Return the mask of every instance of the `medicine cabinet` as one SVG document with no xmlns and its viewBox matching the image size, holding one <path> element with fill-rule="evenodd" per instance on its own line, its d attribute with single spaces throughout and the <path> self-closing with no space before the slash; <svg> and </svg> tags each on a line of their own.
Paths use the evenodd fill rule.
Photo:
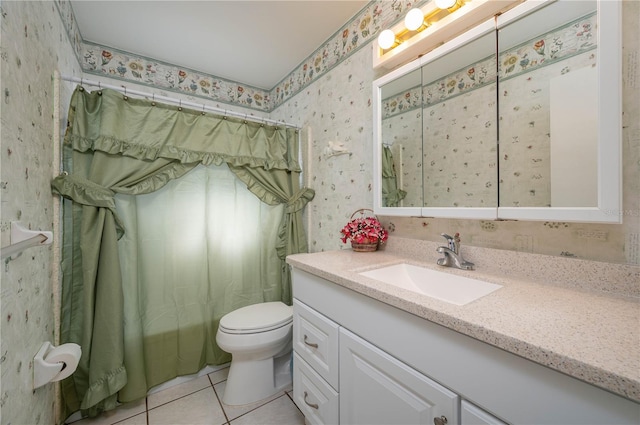
<svg viewBox="0 0 640 425">
<path fill-rule="evenodd" d="M 621 2 L 587 0 L 527 1 L 463 34 L 374 82 L 374 212 L 387 215 L 487 219 L 546 220 L 586 222 L 620 222 L 621 198 Z"/>
</svg>

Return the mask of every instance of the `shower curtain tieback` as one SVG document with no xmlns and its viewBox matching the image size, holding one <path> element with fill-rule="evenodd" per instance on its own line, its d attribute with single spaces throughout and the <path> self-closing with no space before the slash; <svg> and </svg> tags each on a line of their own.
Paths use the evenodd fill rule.
<svg viewBox="0 0 640 425">
<path fill-rule="evenodd" d="M 297 129 L 267 126 L 232 118 L 210 115 L 140 99 L 126 98 L 109 88 L 92 93 L 78 87 L 73 94 L 69 110 L 69 122 L 64 141 L 65 158 L 68 174 L 55 178 L 52 183 L 53 192 L 72 201 L 65 203 L 65 229 L 63 237 L 63 280 L 61 341 L 81 344 L 84 354 L 76 373 L 63 382 L 63 393 L 68 413 L 81 409 L 92 416 L 116 406 L 117 394 L 127 383 L 123 335 L 123 294 L 117 243 L 125 231 L 117 216 L 113 198 L 116 193 L 135 195 L 153 192 L 202 164 L 206 165 L 227 163 L 232 172 L 262 201 L 270 205 L 287 204 L 279 232 L 278 255 L 283 262 L 283 301 L 291 303 L 290 278 L 284 259 L 286 255 L 306 251 L 301 210 L 314 196 L 314 190 L 299 187 L 298 140 Z"/>
</svg>

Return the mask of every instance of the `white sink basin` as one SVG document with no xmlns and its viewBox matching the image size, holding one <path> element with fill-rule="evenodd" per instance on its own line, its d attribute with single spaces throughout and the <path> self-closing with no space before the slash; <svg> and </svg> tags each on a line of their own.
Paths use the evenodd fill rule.
<svg viewBox="0 0 640 425">
<path fill-rule="evenodd" d="M 464 305 L 491 293 L 502 287 L 501 285 L 438 271 L 405 263 L 401 263 L 358 273 L 361 275 L 384 282 L 391 285 L 451 303 L 457 305 Z"/>
</svg>

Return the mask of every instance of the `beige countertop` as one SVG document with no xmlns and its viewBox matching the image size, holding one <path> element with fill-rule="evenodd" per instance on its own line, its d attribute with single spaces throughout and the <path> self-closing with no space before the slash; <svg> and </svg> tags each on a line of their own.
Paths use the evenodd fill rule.
<svg viewBox="0 0 640 425">
<path fill-rule="evenodd" d="M 640 403 L 640 301 L 635 295 L 613 293 L 579 287 L 575 284 L 562 285 L 550 278 L 557 261 L 573 261 L 562 259 L 547 260 L 544 255 L 523 258 L 533 273 L 539 269 L 539 274 L 533 278 L 522 273 L 502 273 L 499 269 L 484 267 L 476 261 L 476 271 L 465 271 L 437 266 L 433 260 L 416 261 L 416 256 L 388 249 L 372 253 L 362 253 L 345 250 L 287 256 L 287 262 L 292 266 L 435 323 L 635 401 Z M 406 290 L 360 275 L 359 272 L 403 261 L 448 273 L 456 274 L 503 285 L 499 290 L 463 306 L 459 306 Z M 623 270 L 610 271 L 607 275 L 622 276 L 635 281 L 625 285 L 637 286 L 638 268 L 623 266 Z M 562 273 L 570 273 L 571 267 L 590 268 L 574 262 L 562 266 Z M 475 261 L 488 259 L 485 255 L 476 253 Z M 597 262 L 593 270 L 602 269 Z M 587 270 L 593 280 L 593 271 Z"/>
</svg>

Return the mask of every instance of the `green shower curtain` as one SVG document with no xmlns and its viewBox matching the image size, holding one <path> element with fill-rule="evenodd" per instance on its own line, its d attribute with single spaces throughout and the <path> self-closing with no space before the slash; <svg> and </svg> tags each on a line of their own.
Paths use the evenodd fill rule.
<svg viewBox="0 0 640 425">
<path fill-rule="evenodd" d="M 70 153 L 68 173 L 53 179 L 52 190 L 67 199 L 64 220 L 61 343 L 76 342 L 82 347 L 83 355 L 76 372 L 61 385 L 68 413 L 80 409 L 92 416 L 116 406 L 118 393 L 128 382 L 124 349 L 124 324 L 122 279 L 117 242 L 126 230 L 117 216 L 114 194 L 138 195 L 156 191 L 174 179 L 180 178 L 200 164 L 206 165 L 227 163 L 231 169 L 261 201 L 271 205 L 284 204 L 284 212 L 279 226 L 276 250 L 282 265 L 282 301 L 291 303 L 290 278 L 284 259 L 287 254 L 307 251 L 302 229 L 302 209 L 315 195 L 311 189 L 299 187 L 298 141 L 297 130 L 283 126 L 277 127 L 193 111 L 140 99 L 133 99 L 111 90 L 89 92 L 78 86 L 72 97 L 64 149 Z"/>
<path fill-rule="evenodd" d="M 391 150 L 388 146 L 384 145 L 382 151 L 382 200 L 383 206 L 390 207 L 396 207 L 400 205 L 400 201 L 406 197 L 406 191 L 397 188 L 397 178 L 393 156 Z"/>
</svg>

